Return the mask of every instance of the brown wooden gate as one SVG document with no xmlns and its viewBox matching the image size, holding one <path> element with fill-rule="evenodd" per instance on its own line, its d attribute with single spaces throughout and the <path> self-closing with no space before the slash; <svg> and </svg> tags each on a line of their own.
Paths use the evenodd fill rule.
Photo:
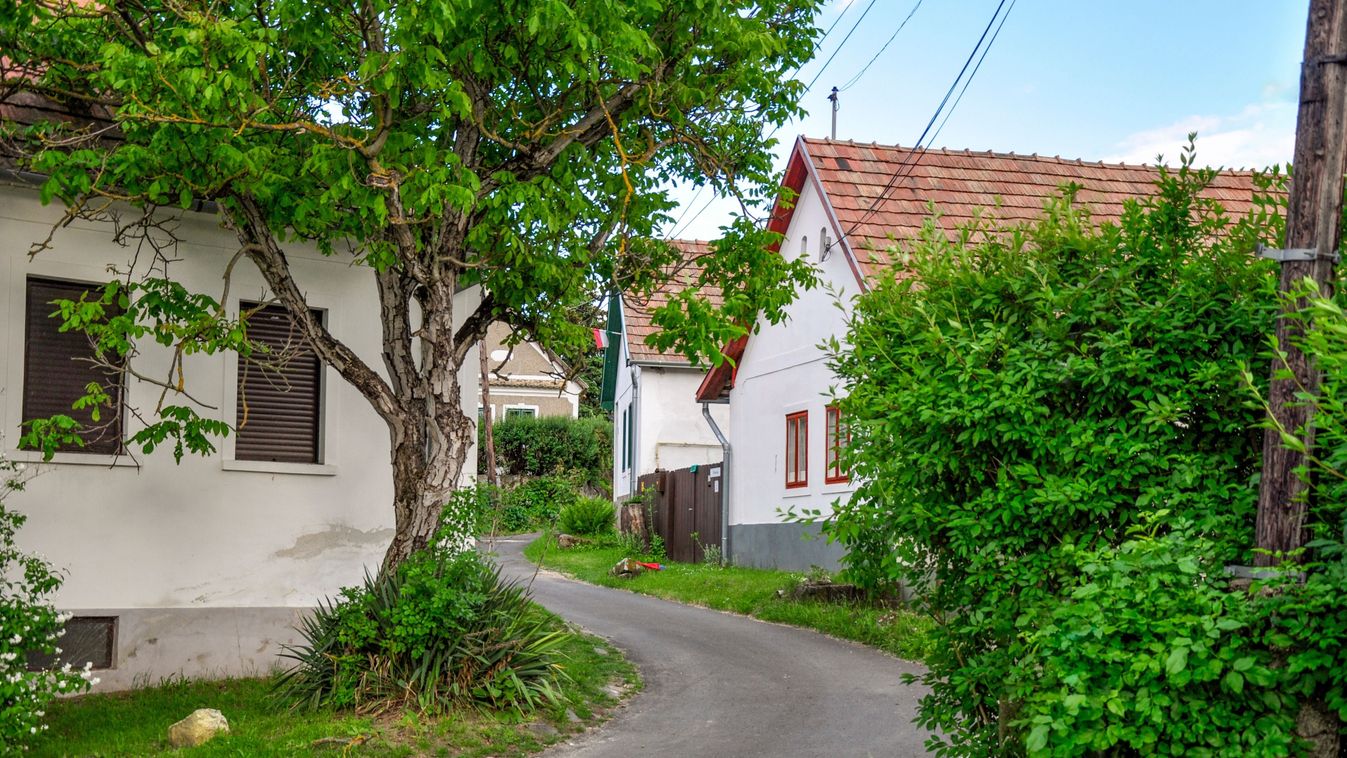
<svg viewBox="0 0 1347 758">
<path fill-rule="evenodd" d="M 659 471 L 639 477 L 638 484 L 642 491 L 655 490 L 654 506 L 651 518 L 653 531 L 664 540 L 666 553 L 670 560 L 684 562 L 699 562 L 704 560 L 704 545 L 719 548 L 721 539 L 722 498 L 721 473 L 724 467 L 719 463 L 700 465 L 673 471 Z"/>
</svg>

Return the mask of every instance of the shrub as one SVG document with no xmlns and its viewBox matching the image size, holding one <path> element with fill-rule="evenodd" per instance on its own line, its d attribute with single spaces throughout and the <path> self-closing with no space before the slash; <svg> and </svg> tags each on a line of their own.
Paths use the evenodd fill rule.
<svg viewBox="0 0 1347 758">
<path fill-rule="evenodd" d="M 446 511 L 470 513 L 469 523 L 474 523 L 476 534 L 513 534 L 548 527 L 555 523 L 561 511 L 581 496 L 575 482 L 568 474 L 532 478 L 512 487 L 495 487 L 482 482 L 456 491 L 450 503 L 446 505 Z"/>
<path fill-rule="evenodd" d="M 1213 756 L 1283 756 L 1294 749 L 1295 702 L 1278 694 L 1279 677 L 1270 652 L 1258 643 L 1260 622 L 1248 594 L 1229 590 L 1221 567 L 1203 559 L 1219 552 L 1206 540 L 1181 527 L 1158 536 L 1149 529 L 1134 529 L 1133 538 L 1116 547 L 1081 550 L 1066 546 L 1062 557 L 1076 567 L 1079 577 L 1065 588 L 1065 596 L 1027 637 L 1027 651 L 1014 684 L 1014 699 L 1023 704 L 1015 725 L 1027 731 L 1026 747 L 1031 755 L 1105 754 L 1124 748 L 1136 755 L 1182 755 L 1199 750 Z"/>
<path fill-rule="evenodd" d="M 610 422 L 602 418 L 535 417 L 513 417 L 497 421 L 493 426 L 494 445 L 498 466 L 507 474 L 535 477 L 577 471 L 582 484 L 605 491 L 611 487 L 612 465 L 612 434 Z M 484 449 L 484 440 L 479 437 L 479 449 Z"/>
<path fill-rule="evenodd" d="M 1275 267 L 1250 255 L 1256 241 L 1273 242 L 1279 235 L 1276 201 L 1264 200 L 1256 213 L 1232 223 L 1217 203 L 1199 197 L 1213 173 L 1190 168 L 1191 152 L 1178 172 L 1161 172 L 1156 197 L 1129 202 L 1118 225 L 1094 226 L 1069 189 L 1034 223 L 1017 227 L 974 226 L 952 241 L 933 224 L 907 254 L 907 270 L 880 283 L 856 302 L 844 353 L 834 344 L 833 368 L 850 395 L 841 401 L 853 435 L 848 457 L 859 488 L 838 508 L 826 532 L 847 545 L 849 577 L 869 587 L 905 581 L 937 623 L 919 721 L 937 733 L 947 754 L 983 755 L 1022 750 L 1028 735 L 1008 717 L 1035 695 L 1008 683 L 1033 679 L 1021 669 L 1030 655 L 1030 638 L 1079 585 L 1079 554 L 1120 546 L 1145 512 L 1163 508 L 1206 540 L 1202 565 L 1249 562 L 1260 452 L 1257 418 L 1233 366 L 1256 360 L 1275 319 Z"/>
<path fill-rule="evenodd" d="M 528 711 L 555 699 L 554 681 L 561 675 L 555 650 L 565 637 L 541 610 L 532 605 L 524 588 L 503 581 L 498 570 L 471 551 L 430 550 L 415 554 L 393 572 L 366 578 L 363 586 L 343 589 L 337 601 L 324 603 L 299 627 L 305 642 L 283 653 L 298 664 L 278 678 L 276 694 L 291 706 L 353 708 L 360 713 L 378 713 L 411 707 L 436 713 L 460 702 Z"/>
<path fill-rule="evenodd" d="M 581 497 L 574 502 L 562 509 L 559 516 L 559 527 L 561 531 L 569 534 L 595 536 L 611 533 L 615 530 L 616 512 L 614 504 L 605 498 Z"/>
<path fill-rule="evenodd" d="M 64 634 L 63 623 L 69 617 L 57 612 L 48 599 L 62 584 L 63 578 L 43 558 L 20 551 L 14 537 L 27 518 L 5 506 L 8 496 L 22 489 L 23 482 L 21 465 L 0 456 L 0 631 L 0 753 L 24 751 L 34 737 L 47 728 L 42 720 L 49 703 L 58 695 L 81 692 L 97 682 L 88 664 L 79 669 L 67 663 L 53 670 L 33 672 L 26 670 L 30 655 L 60 656 L 59 639 Z"/>
</svg>

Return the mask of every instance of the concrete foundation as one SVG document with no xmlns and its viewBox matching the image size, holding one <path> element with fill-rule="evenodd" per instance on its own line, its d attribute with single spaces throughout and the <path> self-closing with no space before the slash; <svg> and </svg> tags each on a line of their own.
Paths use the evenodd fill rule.
<svg viewBox="0 0 1347 758">
<path fill-rule="evenodd" d="M 298 643 L 301 638 L 295 627 L 311 609 L 289 607 L 214 607 L 208 608 L 124 609 L 62 609 L 79 616 L 116 617 L 113 668 L 95 671 L 100 681 L 93 691 L 104 692 L 154 685 L 172 678 L 203 679 L 248 676 L 264 676 L 289 664 L 288 660 L 279 658 L 283 645 Z"/>
<path fill-rule="evenodd" d="M 820 526 L 788 523 L 730 525 L 730 544 L 731 562 L 735 565 L 793 571 L 808 571 L 815 565 L 833 573 L 841 568 L 840 562 L 846 551 L 840 544 L 829 542 L 820 534 Z"/>
</svg>

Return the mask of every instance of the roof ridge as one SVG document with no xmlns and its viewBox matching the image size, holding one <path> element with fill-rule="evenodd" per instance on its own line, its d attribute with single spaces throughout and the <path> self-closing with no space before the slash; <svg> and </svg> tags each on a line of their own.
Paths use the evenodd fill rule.
<svg viewBox="0 0 1347 758">
<path fill-rule="evenodd" d="M 873 142 L 863 146 L 884 150 L 890 150 L 908 153 L 920 151 L 948 155 L 961 154 L 967 156 L 975 155 L 993 158 L 1004 158 L 1033 161 L 1051 164 L 1066 164 L 1084 166 L 1115 167 L 1154 170 L 1159 165 L 1147 163 L 1130 163 L 1126 161 L 1111 162 L 1104 160 L 1090 160 L 1079 158 L 1063 158 L 1059 155 L 1040 155 L 1036 152 L 1029 154 L 1017 153 L 1012 150 L 1007 152 L 989 149 L 978 151 L 967 148 L 931 147 L 924 148 L 906 147 L 899 144 L 888 144 Z M 815 144 L 856 145 L 861 144 L 848 140 L 838 140 L 804 136 L 804 141 Z M 1237 168 L 1227 166 L 1220 169 L 1222 174 L 1251 174 L 1254 170 L 1241 167 Z"/>
</svg>

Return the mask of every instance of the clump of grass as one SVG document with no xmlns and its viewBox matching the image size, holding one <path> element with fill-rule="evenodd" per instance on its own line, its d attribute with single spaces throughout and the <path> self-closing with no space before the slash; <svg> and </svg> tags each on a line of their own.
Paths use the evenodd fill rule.
<svg viewBox="0 0 1347 758">
<path fill-rule="evenodd" d="M 630 689 L 640 688 L 635 668 L 603 640 L 567 629 L 559 619 L 550 616 L 550 623 L 566 636 L 557 653 L 568 676 L 559 686 L 557 702 L 531 715 L 463 706 L 437 715 L 410 711 L 392 712 L 376 718 L 328 708 L 297 711 L 276 708 L 270 696 L 275 678 L 169 681 L 120 693 L 91 695 L 55 702 L 48 710 L 49 731 L 35 742 L 32 756 L 99 755 L 154 755 L 173 752 L 166 741 L 167 727 L 201 706 L 221 709 L 232 729 L 191 752 L 197 756 L 290 756 L 297 755 L 400 756 L 448 754 L 458 756 L 524 756 L 605 719 L 607 708 L 615 703 L 604 687 L 618 681 Z M 559 734 L 547 737 L 528 727 L 536 721 L 552 725 Z M 572 723 L 567 710 L 581 721 Z"/>
<path fill-rule="evenodd" d="M 612 565 L 630 553 L 621 545 L 604 543 L 561 550 L 547 534 L 526 547 L 525 556 L 550 568 L 590 583 L 632 591 L 674 601 L 743 614 L 763 620 L 809 628 L 844 639 L 860 642 L 906 659 L 921 661 L 931 652 L 930 632 L 933 622 L 928 618 L 906 609 L 859 603 L 831 603 L 782 597 L 777 590 L 788 590 L 798 584 L 802 575 L 789 572 L 708 564 L 667 563 L 664 571 L 648 572 L 627 580 L 609 575 Z"/>
</svg>

